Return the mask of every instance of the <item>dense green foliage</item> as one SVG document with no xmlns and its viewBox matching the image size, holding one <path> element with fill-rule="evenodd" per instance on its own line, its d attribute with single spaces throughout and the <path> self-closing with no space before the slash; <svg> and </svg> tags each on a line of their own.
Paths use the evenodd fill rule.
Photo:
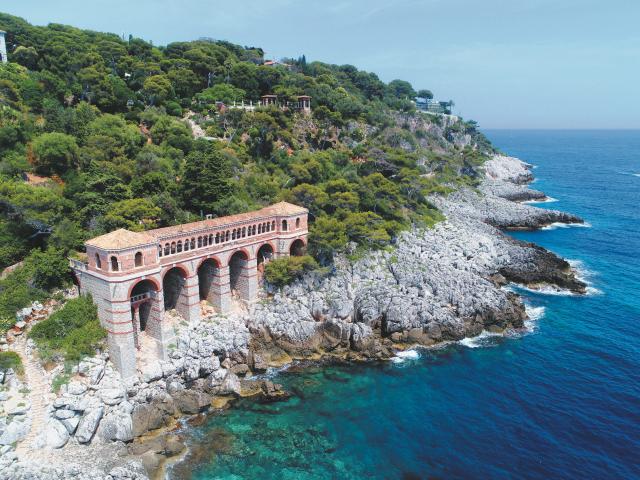
<svg viewBox="0 0 640 480">
<path fill-rule="evenodd" d="M 101 345 L 106 335 L 99 323 L 97 316 L 97 309 L 90 296 L 83 296 L 69 301 L 62 307 L 48 318 L 34 325 L 29 334 L 37 344 L 43 358 L 57 353 L 61 353 L 68 360 L 78 360 L 85 355 L 93 355 L 97 347 Z"/>
<path fill-rule="evenodd" d="M 308 255 L 300 256 L 285 257 L 273 260 L 266 264 L 264 274 L 266 281 L 270 284 L 279 287 L 289 284 L 296 279 L 300 278 L 305 273 L 316 269 L 319 267 L 314 258 Z"/>
<path fill-rule="evenodd" d="M 9 351 L 0 352 L 0 372 L 3 372 L 10 368 L 14 370 L 16 373 L 21 374 L 23 373 L 23 367 L 21 359 L 19 355 L 15 352 Z"/>
<path fill-rule="evenodd" d="M 0 29 L 6 30 L 10 64 L 0 65 L 0 240 L 0 269 L 41 251 L 47 252 L 46 262 L 21 269 L 0 283 L 0 318 L 61 283 L 66 270 L 59 259 L 82 247 L 84 240 L 119 227 L 140 230 L 197 220 L 204 214 L 234 214 L 284 199 L 310 209 L 310 252 L 323 263 L 330 262 L 334 253 L 352 242 L 373 249 L 391 242 L 398 232 L 413 225 L 429 226 L 442 217 L 424 198 L 429 193 L 446 192 L 456 183 L 473 183 L 474 167 L 484 160 L 484 153 L 491 148 L 474 123 L 415 113 L 414 95 L 433 96 L 429 90 L 415 91 L 412 85 L 399 79 L 386 84 L 375 75 L 349 66 L 289 59 L 289 67 L 263 65 L 263 50 L 212 40 L 177 42 L 160 48 L 140 39 L 83 30 L 63 25 L 33 26 L 16 17 L 0 13 Z M 305 115 L 292 108 L 263 107 L 252 110 L 220 108 L 218 102 L 255 102 L 264 94 L 277 94 L 282 106 L 303 94 L 312 96 L 312 115 Z M 26 173 L 42 176 L 26 180 Z"/>
<path fill-rule="evenodd" d="M 45 252 L 35 248 L 24 261 L 22 266 L 18 268 L 0 281 L 0 335 L 14 324 L 16 311 L 29 305 L 34 301 L 43 301 L 47 296 L 47 292 L 53 289 L 63 287 L 68 280 L 69 264 L 62 251 L 50 246 Z"/>
</svg>

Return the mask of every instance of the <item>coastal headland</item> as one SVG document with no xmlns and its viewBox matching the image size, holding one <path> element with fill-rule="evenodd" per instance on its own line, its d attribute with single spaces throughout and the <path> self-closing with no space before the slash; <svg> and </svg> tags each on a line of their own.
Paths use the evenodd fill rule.
<svg viewBox="0 0 640 480">
<path fill-rule="evenodd" d="M 447 217 L 431 229 L 416 229 L 401 234 L 391 248 L 360 255 L 356 253 L 337 258 L 332 272 L 313 273 L 278 291 L 264 292 L 264 298 L 250 307 L 221 317 L 209 309 L 201 321 L 190 323 L 176 319 L 176 341 L 166 362 L 143 363 L 137 376 L 123 381 L 104 353 L 82 361 L 75 367 L 73 379 L 55 394 L 49 393 L 50 376 L 28 361 L 26 385 L 13 373 L 1 380 L 13 391 L 22 391 L 32 405 L 4 405 L 16 420 L 11 434 L 16 435 L 17 449 L 3 447 L 0 458 L 1 479 L 143 479 L 161 475 L 164 462 L 181 458 L 186 446 L 175 429 L 177 422 L 198 423 L 208 411 L 229 406 L 239 396 L 257 395 L 264 401 L 286 400 L 290 394 L 278 385 L 254 375 L 298 360 L 387 361 L 403 350 L 418 345 L 428 347 L 479 335 L 484 331 L 509 333 L 523 328 L 528 315 L 520 296 L 503 287 L 511 282 L 535 289 L 544 287 L 584 294 L 587 289 L 569 263 L 539 246 L 515 240 L 502 231 L 512 229 L 537 229 L 557 223 L 583 223 L 582 219 L 563 212 L 532 207 L 519 202 L 545 199 L 544 193 L 528 189 L 527 184 L 533 180 L 531 166 L 515 158 L 496 155 L 478 171 L 484 177 L 478 190 L 464 187 L 446 196 L 434 195 L 429 198 Z M 23 338 L 13 346 L 30 360 L 35 354 L 33 344 Z"/>
</svg>

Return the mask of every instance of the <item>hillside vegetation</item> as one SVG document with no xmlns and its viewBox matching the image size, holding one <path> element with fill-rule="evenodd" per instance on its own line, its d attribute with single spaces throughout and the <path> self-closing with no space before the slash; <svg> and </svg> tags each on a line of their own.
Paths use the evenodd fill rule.
<svg viewBox="0 0 640 480">
<path fill-rule="evenodd" d="M 250 210 L 284 199 L 310 208 L 310 253 L 323 264 L 330 263 L 333 254 L 351 242 L 370 249 L 387 245 L 400 231 L 414 225 L 430 226 L 442 217 L 425 199 L 426 193 L 445 192 L 459 183 L 473 184 L 475 168 L 492 148 L 473 122 L 417 113 L 411 100 L 417 95 L 412 85 L 399 79 L 385 84 L 377 76 L 348 65 L 331 65 L 302 58 L 286 60 L 287 65 L 264 66 L 262 49 L 208 39 L 172 43 L 161 48 L 138 38 L 123 39 L 116 35 L 83 30 L 63 25 L 33 26 L 19 18 L 0 13 L 0 29 L 6 30 L 10 63 L 0 67 L 0 269 L 26 258 L 25 266 L 0 282 L 0 297 L 11 301 L 11 310 L 65 282 L 68 272 L 63 260 L 70 252 L 81 250 L 85 239 L 119 228 L 140 230 L 196 220 L 205 214 L 225 215 Z M 294 102 L 298 95 L 311 95 L 312 115 L 305 115 L 293 109 L 261 108 L 251 111 L 230 108 L 220 110 L 215 103 L 256 102 L 265 94 L 277 94 L 281 103 Z M 49 266 L 52 271 L 38 271 L 39 262 Z M 11 287 L 20 290 L 19 298 L 11 294 Z M 2 316 L 10 310 L 0 305 Z"/>
</svg>

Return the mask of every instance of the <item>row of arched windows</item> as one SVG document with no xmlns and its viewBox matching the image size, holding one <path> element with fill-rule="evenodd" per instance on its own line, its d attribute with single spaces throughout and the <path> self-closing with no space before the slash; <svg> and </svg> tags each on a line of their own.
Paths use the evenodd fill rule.
<svg viewBox="0 0 640 480">
<path fill-rule="evenodd" d="M 234 229 L 207 235 L 195 237 L 189 239 L 177 241 L 158 246 L 158 254 L 160 257 L 174 254 L 218 244 L 243 238 L 270 232 L 276 229 L 276 220 L 268 222 L 264 222 L 250 226 L 240 227 Z M 287 231 L 287 221 L 283 219 L 282 229 Z M 296 227 L 298 228 L 300 224 L 300 219 L 296 219 Z"/>
</svg>

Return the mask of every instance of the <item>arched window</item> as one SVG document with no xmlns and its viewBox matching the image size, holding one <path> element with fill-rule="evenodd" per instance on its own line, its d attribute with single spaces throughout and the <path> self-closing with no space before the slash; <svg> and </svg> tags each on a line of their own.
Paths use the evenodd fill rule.
<svg viewBox="0 0 640 480">
<path fill-rule="evenodd" d="M 182 251 L 182 241 L 178 241 L 177 244 L 177 253 L 183 252 Z"/>
<path fill-rule="evenodd" d="M 119 270 L 119 266 L 117 257 L 115 256 L 110 257 L 111 269 L 113 271 L 117 271 Z"/>
<path fill-rule="evenodd" d="M 134 257 L 134 263 L 135 267 L 139 267 L 143 265 L 143 255 L 141 252 L 137 252 Z"/>
<path fill-rule="evenodd" d="M 196 248 L 195 238 L 192 238 L 190 244 L 190 249 L 192 250 Z"/>
<path fill-rule="evenodd" d="M 282 220 L 282 230 L 287 232 L 288 228 L 287 220 Z"/>
<path fill-rule="evenodd" d="M 235 229 L 232 231 L 231 240 L 235 240 L 236 236 L 236 231 Z"/>
<path fill-rule="evenodd" d="M 165 256 L 170 254 L 170 247 L 169 243 L 166 243 L 164 249 L 164 254 Z"/>
<path fill-rule="evenodd" d="M 245 238 L 246 236 L 246 227 L 242 227 L 242 238 Z"/>
<path fill-rule="evenodd" d="M 257 233 L 260 234 L 262 233 L 262 224 L 259 224 L 258 226 Z"/>
<path fill-rule="evenodd" d="M 189 241 L 187 238 L 184 242 L 184 252 L 189 251 L 190 247 L 189 249 L 190 244 L 189 246 Z"/>
<path fill-rule="evenodd" d="M 296 229 L 300 228 L 300 218 L 297 218 L 296 221 Z"/>
<path fill-rule="evenodd" d="M 253 225 L 252 230 L 252 235 L 256 235 L 256 225 Z"/>
<path fill-rule="evenodd" d="M 208 244 L 208 237 L 205 235 L 203 238 L 203 247 L 206 247 Z"/>
<path fill-rule="evenodd" d="M 229 241 L 230 237 L 230 232 L 228 229 L 226 232 L 226 238 L 225 236 L 226 240 L 224 241 Z"/>
<path fill-rule="evenodd" d="M 101 261 L 100 257 L 96 252 L 95 257 L 95 261 L 96 267 L 97 269 L 101 269 Z"/>
<path fill-rule="evenodd" d="M 197 248 L 201 248 L 202 246 L 202 237 L 197 237 Z"/>
<path fill-rule="evenodd" d="M 272 221 L 271 230 L 274 231 L 275 231 L 276 227 L 276 223 L 275 221 L 276 220 Z"/>
<path fill-rule="evenodd" d="M 158 248 L 158 256 L 161 257 L 163 256 L 163 250 L 162 245 L 159 245 Z"/>
<path fill-rule="evenodd" d="M 213 244 L 213 234 L 211 234 L 209 235 L 208 244 L 211 245 Z"/>
<path fill-rule="evenodd" d="M 175 254 L 176 252 L 176 244 L 177 243 L 173 242 L 171 244 L 171 254 Z"/>
<path fill-rule="evenodd" d="M 218 231 L 215 236 L 215 244 L 219 244 L 220 238 L 220 234 Z"/>
</svg>

